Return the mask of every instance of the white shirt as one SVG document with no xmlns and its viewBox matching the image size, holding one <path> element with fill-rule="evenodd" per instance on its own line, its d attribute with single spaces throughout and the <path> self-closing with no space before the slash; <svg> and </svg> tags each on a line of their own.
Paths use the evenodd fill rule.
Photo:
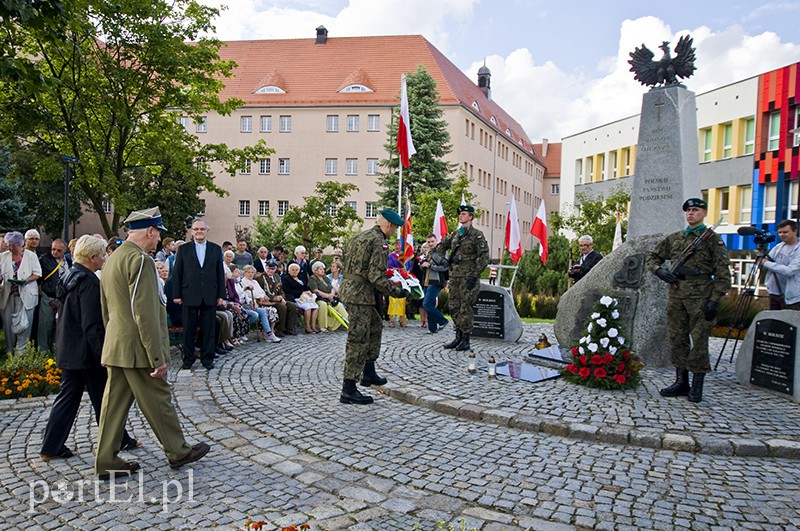
<svg viewBox="0 0 800 531">
<path fill-rule="evenodd" d="M 204 241 L 203 243 L 194 242 L 195 246 L 196 255 L 201 268 L 203 267 L 206 254 L 207 242 Z"/>
</svg>

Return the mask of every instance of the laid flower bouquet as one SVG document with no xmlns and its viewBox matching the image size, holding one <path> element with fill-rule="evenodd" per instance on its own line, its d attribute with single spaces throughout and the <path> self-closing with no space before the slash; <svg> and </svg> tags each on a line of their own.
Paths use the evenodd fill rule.
<svg viewBox="0 0 800 531">
<path fill-rule="evenodd" d="M 577 346 L 573 347 L 571 351 L 573 362 L 565 367 L 561 375 L 569 381 L 589 387 L 613 390 L 621 390 L 635 388 L 640 382 L 640 371 L 644 364 L 628 349 L 623 332 L 617 300 L 604 294 L 593 306 L 592 313 L 586 323 L 585 333 L 580 339 Z"/>
<path fill-rule="evenodd" d="M 402 287 L 404 289 L 409 292 L 408 298 L 412 300 L 418 300 L 423 298 L 423 291 L 420 281 L 411 273 L 404 269 L 398 268 L 388 269 L 387 268 L 386 275 L 391 284 Z"/>
</svg>

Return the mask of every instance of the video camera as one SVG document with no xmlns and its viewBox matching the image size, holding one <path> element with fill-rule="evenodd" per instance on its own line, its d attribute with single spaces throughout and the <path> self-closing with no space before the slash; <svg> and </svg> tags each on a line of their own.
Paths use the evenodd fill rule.
<svg viewBox="0 0 800 531">
<path fill-rule="evenodd" d="M 770 233 L 766 230 L 762 230 L 752 226 L 747 226 L 745 227 L 740 227 L 737 231 L 738 234 L 744 236 L 753 236 L 753 240 L 759 252 L 766 254 L 767 250 L 767 245 L 777 240 L 776 239 L 775 235 Z"/>
</svg>

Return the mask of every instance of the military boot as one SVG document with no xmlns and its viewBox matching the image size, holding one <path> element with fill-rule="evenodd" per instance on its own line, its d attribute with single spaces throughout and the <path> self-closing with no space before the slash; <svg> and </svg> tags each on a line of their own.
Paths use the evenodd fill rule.
<svg viewBox="0 0 800 531">
<path fill-rule="evenodd" d="M 376 373 L 375 366 L 374 362 L 370 361 L 365 363 L 365 365 L 360 383 L 363 386 L 370 386 L 375 385 L 382 386 L 387 383 L 387 379 L 380 376 Z"/>
<path fill-rule="evenodd" d="M 691 387 L 688 393 L 688 401 L 696 403 L 702 401 L 702 395 L 705 373 L 693 373 Z"/>
<path fill-rule="evenodd" d="M 458 345 L 455 348 L 456 351 L 466 351 L 471 350 L 470 341 L 470 333 L 463 333 L 462 338 Z"/>
<path fill-rule="evenodd" d="M 452 349 L 456 347 L 461 343 L 463 335 L 461 331 L 457 329 L 455 331 L 455 338 L 450 342 L 443 345 L 445 349 Z"/>
<path fill-rule="evenodd" d="M 346 404 L 364 404 L 364 405 L 373 403 L 373 398 L 369 396 L 364 395 L 357 390 L 355 380 L 349 379 L 343 379 L 343 385 L 340 397 L 340 402 Z"/>
<path fill-rule="evenodd" d="M 689 381 L 689 374 L 687 369 L 676 368 L 676 381 L 671 385 L 659 391 L 662 396 L 667 397 L 687 396 L 690 390 Z"/>
</svg>

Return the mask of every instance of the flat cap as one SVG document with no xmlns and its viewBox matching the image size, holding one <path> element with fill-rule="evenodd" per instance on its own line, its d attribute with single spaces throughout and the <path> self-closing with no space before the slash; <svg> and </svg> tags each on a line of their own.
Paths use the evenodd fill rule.
<svg viewBox="0 0 800 531">
<path fill-rule="evenodd" d="M 688 208 L 693 207 L 701 208 L 702 209 L 707 210 L 708 208 L 707 202 L 700 198 L 690 198 L 685 201 L 682 208 L 684 212 L 688 210 Z"/>
<path fill-rule="evenodd" d="M 382 217 L 391 223 L 398 226 L 398 227 L 403 226 L 404 222 L 402 217 L 395 211 L 390 209 L 384 209 L 379 212 Z"/>
<path fill-rule="evenodd" d="M 158 206 L 132 212 L 123 222 L 127 223 L 130 230 L 142 229 L 150 227 L 155 227 L 162 231 L 167 231 L 166 227 L 163 226 L 162 217 Z"/>
</svg>

